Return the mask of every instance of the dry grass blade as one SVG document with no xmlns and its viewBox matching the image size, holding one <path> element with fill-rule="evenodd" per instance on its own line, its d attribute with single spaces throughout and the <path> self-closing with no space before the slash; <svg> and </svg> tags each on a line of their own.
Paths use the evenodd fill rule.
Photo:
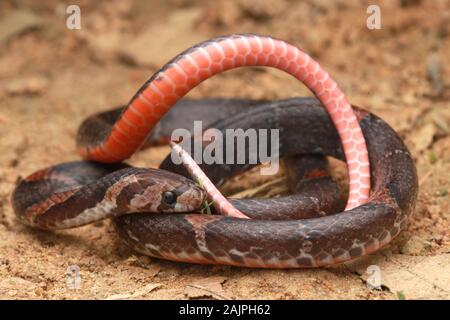
<svg viewBox="0 0 450 320">
<path fill-rule="evenodd" d="M 282 178 L 278 178 L 268 182 L 256 187 L 241 191 L 230 196 L 234 198 L 246 198 L 258 196 L 267 198 L 275 196 L 286 193 L 289 191 L 286 184 L 286 180 L 283 176 Z"/>
</svg>

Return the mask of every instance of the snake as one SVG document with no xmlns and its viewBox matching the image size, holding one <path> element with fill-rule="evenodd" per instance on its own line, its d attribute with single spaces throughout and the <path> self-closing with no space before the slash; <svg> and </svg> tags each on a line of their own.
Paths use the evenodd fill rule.
<svg viewBox="0 0 450 320">
<path fill-rule="evenodd" d="M 79 151 L 86 160 L 57 165 L 40 170 L 19 182 L 12 195 L 13 208 L 21 222 L 42 229 L 64 229 L 111 217 L 120 237 L 137 252 L 155 257 L 184 262 L 264 268 L 295 268 L 328 266 L 344 262 L 375 252 L 392 241 L 406 226 L 417 199 L 417 174 L 411 154 L 395 131 L 380 118 L 349 103 L 335 82 L 313 59 L 295 47 L 281 40 L 254 35 L 232 35 L 205 41 L 181 53 L 153 75 L 121 110 L 103 113 L 87 119 L 79 129 L 77 140 Z M 202 186 L 188 178 L 186 167 L 173 164 L 171 157 L 165 158 L 159 169 L 135 168 L 121 162 L 147 143 L 149 139 L 159 140 L 158 132 L 168 126 L 170 111 L 193 110 L 193 106 L 218 105 L 205 111 L 212 114 L 211 109 L 223 111 L 228 103 L 240 111 L 212 124 L 216 128 L 280 128 L 280 157 L 290 157 L 292 163 L 304 165 L 302 170 L 291 164 L 292 176 L 302 193 L 274 199 L 231 199 L 232 205 L 247 215 L 250 219 L 214 214 L 198 214 L 208 194 Z M 271 66 L 287 72 L 307 85 L 317 97 L 269 101 L 218 99 L 192 101 L 180 99 L 191 89 L 214 74 L 242 66 Z M 328 194 L 336 187 L 328 174 L 325 155 L 348 161 L 349 196 L 344 212 L 339 196 Z M 251 167 L 252 165 L 217 165 L 199 166 L 214 184 L 220 185 L 230 177 Z"/>
</svg>

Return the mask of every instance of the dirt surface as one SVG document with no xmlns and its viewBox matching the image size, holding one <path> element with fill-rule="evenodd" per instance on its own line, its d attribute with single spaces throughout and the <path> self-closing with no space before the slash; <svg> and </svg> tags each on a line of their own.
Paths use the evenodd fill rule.
<svg viewBox="0 0 450 320">
<path fill-rule="evenodd" d="M 450 150 L 450 3 L 446 1 L 369 1 L 380 5 L 382 30 L 369 30 L 366 26 L 368 1 L 259 1 L 253 0 L 231 1 L 70 1 L 81 6 L 81 30 L 66 29 L 66 5 L 56 1 L 6 1 L 0 3 L 0 298 L 13 299 L 143 298 L 147 299 L 222 298 L 314 299 L 450 299 L 450 230 L 449 226 Z M 382 117 L 398 131 L 412 152 L 417 165 L 420 182 L 418 203 L 409 228 L 389 246 L 376 254 L 359 260 L 355 263 L 319 270 L 255 270 L 242 268 L 201 266 L 163 261 L 137 255 L 121 243 L 109 221 L 72 230 L 51 233 L 33 230 L 18 224 L 9 201 L 16 180 L 46 166 L 61 162 L 79 159 L 74 147 L 74 136 L 81 121 L 92 113 L 126 103 L 145 80 L 175 54 L 197 42 L 215 36 L 237 32 L 254 32 L 284 39 L 302 48 L 316 59 L 331 73 L 354 104 L 362 106 Z M 310 95 L 307 89 L 280 71 L 246 68 L 225 73 L 207 81 L 190 93 L 191 97 L 218 97 L 281 98 Z M 138 154 L 129 161 L 133 164 L 156 167 L 168 152 L 168 147 L 158 147 Z M 66 286 L 66 272 L 69 265 L 78 265 L 81 273 L 80 289 L 71 290 Z M 369 265 L 379 266 L 381 273 L 381 290 L 370 290 L 366 284 Z M 248 175 L 234 183 L 236 190 L 243 190 L 259 178 L 255 175 Z M 269 185 L 263 193 L 274 189 Z"/>
</svg>

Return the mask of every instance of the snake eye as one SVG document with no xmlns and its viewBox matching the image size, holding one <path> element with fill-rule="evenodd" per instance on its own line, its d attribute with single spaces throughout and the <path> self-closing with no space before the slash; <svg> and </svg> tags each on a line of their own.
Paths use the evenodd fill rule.
<svg viewBox="0 0 450 320">
<path fill-rule="evenodd" d="M 177 199 L 177 195 L 173 192 L 169 191 L 165 192 L 164 192 L 162 196 L 162 200 L 165 204 L 170 205 L 174 204 L 175 203 Z"/>
</svg>

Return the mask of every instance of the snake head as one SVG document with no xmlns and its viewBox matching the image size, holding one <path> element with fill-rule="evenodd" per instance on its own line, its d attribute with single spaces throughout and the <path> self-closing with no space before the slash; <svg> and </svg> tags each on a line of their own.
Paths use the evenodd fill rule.
<svg viewBox="0 0 450 320">
<path fill-rule="evenodd" d="M 158 170 L 146 169 L 146 171 L 135 175 L 139 187 L 134 190 L 135 194 L 130 201 L 129 206 L 130 211 L 161 213 L 178 213 L 198 211 L 202 208 L 206 198 L 206 192 L 192 180 L 177 174 L 163 170 Z"/>
</svg>

